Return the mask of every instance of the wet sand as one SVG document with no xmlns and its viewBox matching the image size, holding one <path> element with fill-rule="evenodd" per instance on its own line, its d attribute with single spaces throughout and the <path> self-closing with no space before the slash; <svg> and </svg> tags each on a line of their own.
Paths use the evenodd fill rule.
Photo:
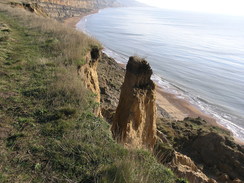
<svg viewBox="0 0 244 183">
<path fill-rule="evenodd" d="M 203 119 L 211 125 L 216 126 L 218 127 L 229 131 L 228 129 L 222 126 L 218 123 L 216 121 L 214 118 L 206 114 L 202 111 L 196 106 L 192 105 L 191 103 L 186 100 L 177 98 L 177 96 L 173 94 L 164 91 L 161 87 L 157 86 L 156 87 L 156 95 L 157 101 L 156 101 L 158 108 L 161 108 L 162 110 L 167 112 L 173 119 L 178 120 L 182 120 L 187 117 L 190 117 L 195 118 L 199 117 Z M 244 146 L 244 142 L 234 137 L 233 137 L 236 143 Z"/>
<path fill-rule="evenodd" d="M 165 110 L 173 117 L 177 120 L 182 120 L 186 117 L 190 117 L 195 118 L 200 117 L 210 123 L 214 125 L 217 125 L 216 120 L 210 116 L 209 116 L 203 112 L 195 106 L 191 104 L 186 100 L 177 98 L 175 95 L 164 91 L 163 89 L 158 86 L 157 87 L 156 89 L 157 93 L 157 102 L 158 106 L 163 108 Z"/>
</svg>

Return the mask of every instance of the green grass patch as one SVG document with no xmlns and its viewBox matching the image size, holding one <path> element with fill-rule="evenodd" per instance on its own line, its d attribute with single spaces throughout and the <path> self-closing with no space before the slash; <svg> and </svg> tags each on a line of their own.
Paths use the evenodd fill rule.
<svg viewBox="0 0 244 183">
<path fill-rule="evenodd" d="M 170 170 L 157 163 L 152 154 L 146 151 L 126 150 L 112 139 L 109 124 L 102 119 L 95 117 L 92 112 L 96 104 L 91 93 L 84 88 L 81 80 L 77 74 L 77 67 L 84 64 L 84 56 L 94 46 L 100 46 L 97 42 L 81 33 L 66 27 L 53 20 L 36 16 L 21 10 L 9 8 L 4 5 L 0 5 L 0 39 L 0 118 L 1 122 L 0 129 L 0 182 L 119 182 L 156 182 L 175 183 L 175 177 Z"/>
</svg>

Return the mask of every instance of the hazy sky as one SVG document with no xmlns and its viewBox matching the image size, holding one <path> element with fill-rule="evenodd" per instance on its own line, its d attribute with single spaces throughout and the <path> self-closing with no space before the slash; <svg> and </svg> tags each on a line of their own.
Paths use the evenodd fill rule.
<svg viewBox="0 0 244 183">
<path fill-rule="evenodd" d="M 244 0 L 136 0 L 153 6 L 154 6 L 167 9 L 186 10 L 202 12 L 216 13 L 234 15 L 244 15 Z"/>
</svg>

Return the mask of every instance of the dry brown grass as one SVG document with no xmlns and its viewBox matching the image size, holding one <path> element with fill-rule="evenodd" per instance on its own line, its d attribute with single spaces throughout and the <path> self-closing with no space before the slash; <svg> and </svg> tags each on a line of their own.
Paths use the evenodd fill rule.
<svg viewBox="0 0 244 183">
<path fill-rule="evenodd" d="M 55 59 L 57 63 L 63 63 L 67 65 L 73 65 L 71 64 L 81 65 L 84 61 L 84 57 L 88 50 L 89 51 L 91 47 L 95 45 L 101 47 L 100 43 L 96 40 L 72 28 L 70 28 L 53 19 L 39 16 L 29 12 L 24 9 L 20 8 L 12 8 L 2 3 L 0 5 L 1 10 L 15 18 L 18 21 L 24 26 L 32 30 L 36 31 L 38 35 L 33 35 L 37 38 L 33 41 L 39 42 L 39 44 L 43 44 L 42 46 L 45 51 L 51 55 L 55 55 Z"/>
<path fill-rule="evenodd" d="M 71 105 L 77 104 L 75 105 L 80 107 L 79 108 L 83 109 L 83 106 L 87 106 L 87 103 L 89 99 L 89 92 L 85 89 L 81 80 L 78 76 L 76 68 L 72 66 L 67 67 L 59 67 L 59 68 L 55 75 L 55 82 L 52 83 L 48 90 L 48 98 L 52 98 L 52 104 L 54 108 L 57 107 L 62 106 L 65 104 L 73 104 Z"/>
<path fill-rule="evenodd" d="M 86 103 L 90 99 L 87 90 L 83 87 L 82 82 L 78 76 L 77 71 L 77 67 L 85 63 L 85 56 L 90 49 L 94 46 L 100 46 L 99 42 L 76 30 L 68 27 L 53 19 L 39 16 L 27 11 L 22 8 L 13 7 L 9 6 L 7 1 L 0 1 L 0 11 L 6 15 L 11 17 L 21 26 L 19 31 L 31 38 L 31 44 L 38 47 L 38 48 L 42 54 L 40 58 L 35 61 L 35 67 L 50 65 L 50 64 L 54 66 L 53 76 L 46 76 L 54 79 L 53 80 L 51 86 L 48 86 L 47 97 L 53 99 L 52 105 L 56 107 L 65 103 L 74 103 L 80 106 L 87 106 Z M 31 46 L 30 44 L 25 46 Z"/>
</svg>

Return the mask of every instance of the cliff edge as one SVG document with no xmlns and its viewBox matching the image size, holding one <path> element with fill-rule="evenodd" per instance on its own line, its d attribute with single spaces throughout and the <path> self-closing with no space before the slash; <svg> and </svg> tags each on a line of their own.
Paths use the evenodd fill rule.
<svg viewBox="0 0 244 183">
<path fill-rule="evenodd" d="M 100 104 L 100 91 L 98 77 L 97 71 L 97 67 L 100 57 L 101 54 L 99 48 L 97 47 L 95 47 L 91 49 L 91 50 L 86 56 L 85 61 L 86 59 L 86 63 L 83 65 L 78 67 L 78 74 L 83 82 L 84 86 L 92 92 L 95 96 L 95 98 L 94 99 L 97 104 Z M 100 116 L 101 112 L 100 108 L 99 106 L 94 109 L 94 113 L 96 116 Z"/>
</svg>

